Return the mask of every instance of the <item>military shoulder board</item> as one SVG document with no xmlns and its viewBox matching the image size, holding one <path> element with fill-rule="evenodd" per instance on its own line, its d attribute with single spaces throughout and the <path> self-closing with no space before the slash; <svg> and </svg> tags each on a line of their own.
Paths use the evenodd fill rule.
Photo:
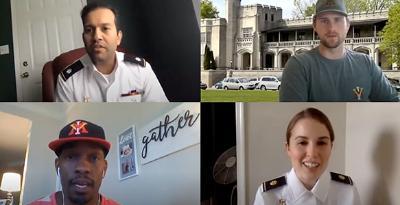
<svg viewBox="0 0 400 205">
<path fill-rule="evenodd" d="M 280 187 L 284 185 L 286 185 L 286 177 L 284 176 L 268 181 L 264 182 L 262 185 L 263 192 L 267 192 L 266 191 Z"/>
<path fill-rule="evenodd" d="M 146 65 L 146 61 L 142 58 L 127 54 L 124 54 L 124 62 L 128 62 L 138 64 L 143 67 L 147 66 Z"/>
<path fill-rule="evenodd" d="M 353 183 L 352 179 L 348 176 L 332 172 L 330 173 L 331 175 L 331 179 L 334 181 L 340 182 L 345 184 L 352 185 L 353 185 Z"/>
<path fill-rule="evenodd" d="M 68 66 L 60 73 L 62 78 L 63 78 L 64 82 L 65 81 L 69 78 L 74 74 L 83 68 L 84 68 L 84 66 L 80 60 L 78 60 L 72 64 Z"/>
</svg>

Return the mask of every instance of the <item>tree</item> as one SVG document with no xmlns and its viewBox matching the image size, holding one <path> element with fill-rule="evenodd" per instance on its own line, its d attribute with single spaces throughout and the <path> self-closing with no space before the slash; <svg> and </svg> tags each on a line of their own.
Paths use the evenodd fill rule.
<svg viewBox="0 0 400 205">
<path fill-rule="evenodd" d="M 216 67 L 216 62 L 213 55 L 213 51 L 211 51 L 207 45 L 206 43 L 205 48 L 203 63 L 203 66 L 204 70 L 211 70 L 209 69 L 215 70 L 217 66 Z"/>
<path fill-rule="evenodd" d="M 389 65 L 393 63 L 395 63 L 399 64 L 400 62 L 400 33 L 398 28 L 400 28 L 400 3 L 396 3 L 395 5 L 390 8 L 389 13 L 388 21 L 385 26 L 383 30 L 380 33 L 380 37 L 381 35 L 383 39 L 380 45 L 380 50 L 384 53 L 387 58 L 387 64 Z"/>
<path fill-rule="evenodd" d="M 316 5 L 314 2 L 312 5 L 308 6 L 304 12 L 305 16 L 313 16 L 311 15 L 315 14 Z"/>
<path fill-rule="evenodd" d="M 211 68 L 210 55 L 210 50 L 208 46 L 207 45 L 206 43 L 205 48 L 203 63 L 203 66 L 204 70 L 209 70 Z"/>
<path fill-rule="evenodd" d="M 359 12 L 368 12 L 378 10 L 387 9 L 391 7 L 394 3 L 398 1 L 399 0 L 344 0 L 346 5 L 347 11 L 348 13 Z M 292 16 L 295 18 L 302 18 L 311 16 L 315 13 L 315 9 L 317 0 L 293 0 L 295 8 L 296 9 L 292 12 Z"/>
<path fill-rule="evenodd" d="M 295 18 L 303 18 L 308 16 L 312 16 L 315 12 L 315 6 L 316 0 L 293 0 L 293 3 L 295 7 L 295 9 L 292 13 L 292 16 Z M 312 12 L 314 13 L 309 13 Z M 306 12 L 307 10 L 307 14 Z"/>
<path fill-rule="evenodd" d="M 216 63 L 216 62 L 213 55 L 213 51 L 210 51 L 210 69 L 215 70 L 216 70 L 216 66 L 217 68 Z"/>
<path fill-rule="evenodd" d="M 200 10 L 201 14 L 200 14 L 202 19 L 207 18 L 218 18 L 218 15 L 219 13 L 217 9 L 212 3 L 210 0 L 201 0 L 200 5 Z"/>
</svg>

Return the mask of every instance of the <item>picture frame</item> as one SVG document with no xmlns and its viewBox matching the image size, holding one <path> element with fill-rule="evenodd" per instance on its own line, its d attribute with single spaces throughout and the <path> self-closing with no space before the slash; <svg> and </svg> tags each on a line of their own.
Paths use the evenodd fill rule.
<svg viewBox="0 0 400 205">
<path fill-rule="evenodd" d="M 7 199 L 0 199 L 0 205 L 6 205 L 7 203 Z"/>
<path fill-rule="evenodd" d="M 118 148 L 118 164 L 119 180 L 124 180 L 131 177 L 138 175 L 138 169 L 136 139 L 135 130 L 135 126 L 131 126 L 119 135 L 117 139 L 119 141 L 117 142 Z"/>
</svg>

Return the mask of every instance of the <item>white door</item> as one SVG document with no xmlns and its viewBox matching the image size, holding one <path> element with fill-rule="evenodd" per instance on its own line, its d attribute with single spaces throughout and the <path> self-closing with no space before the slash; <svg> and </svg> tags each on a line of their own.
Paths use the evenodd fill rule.
<svg viewBox="0 0 400 205">
<path fill-rule="evenodd" d="M 76 48 L 83 47 L 82 36 L 82 23 L 80 17 L 80 12 L 84 5 L 86 5 L 86 0 L 11 0 L 12 14 L 15 65 L 16 80 L 18 101 L 42 101 L 42 79 L 41 75 L 44 64 L 62 53 Z"/>
</svg>

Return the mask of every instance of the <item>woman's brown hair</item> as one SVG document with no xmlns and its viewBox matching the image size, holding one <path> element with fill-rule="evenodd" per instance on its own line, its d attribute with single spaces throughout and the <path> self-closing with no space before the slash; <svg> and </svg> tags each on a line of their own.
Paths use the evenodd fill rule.
<svg viewBox="0 0 400 205">
<path fill-rule="evenodd" d="M 299 120 L 307 118 L 310 118 L 315 120 L 319 122 L 324 125 L 327 129 L 329 133 L 331 142 L 333 142 L 335 137 L 333 129 L 331 124 L 327 116 L 321 111 L 315 108 L 308 108 L 304 110 L 303 110 L 295 115 L 291 120 L 288 125 L 286 133 L 286 141 L 289 146 L 289 142 L 291 135 L 292 130 Z"/>
</svg>

